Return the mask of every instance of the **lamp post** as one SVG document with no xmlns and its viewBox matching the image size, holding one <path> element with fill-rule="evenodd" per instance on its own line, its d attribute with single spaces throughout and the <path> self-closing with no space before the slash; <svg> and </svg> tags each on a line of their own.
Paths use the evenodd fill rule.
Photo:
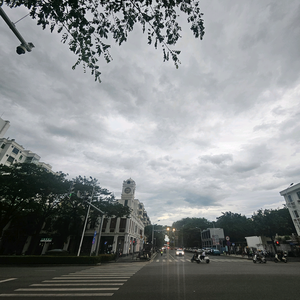
<svg viewBox="0 0 300 300">
<path fill-rule="evenodd" d="M 152 227 L 152 253 L 154 253 L 154 226 L 158 224 L 153 224 Z M 158 223 L 160 220 L 157 220 Z"/>
<path fill-rule="evenodd" d="M 166 229 L 168 233 L 169 240 L 169 244 L 171 240 L 170 233 L 170 227 L 167 227 Z M 175 232 L 177 230 L 174 228 L 173 227 L 171 232 Z M 174 242 L 174 239 L 173 240 Z"/>
</svg>

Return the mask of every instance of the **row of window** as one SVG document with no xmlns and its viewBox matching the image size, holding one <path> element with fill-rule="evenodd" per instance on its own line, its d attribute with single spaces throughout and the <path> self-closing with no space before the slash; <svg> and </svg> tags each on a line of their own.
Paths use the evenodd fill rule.
<svg viewBox="0 0 300 300">
<path fill-rule="evenodd" d="M 292 196 L 290 195 L 288 195 L 288 198 L 289 202 L 293 202 Z M 300 199 L 300 191 L 298 192 L 296 192 L 298 199 Z"/>
</svg>

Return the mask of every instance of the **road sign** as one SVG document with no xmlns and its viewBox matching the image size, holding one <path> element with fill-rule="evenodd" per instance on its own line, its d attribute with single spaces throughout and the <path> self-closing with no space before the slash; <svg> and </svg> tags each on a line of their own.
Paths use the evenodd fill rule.
<svg viewBox="0 0 300 300">
<path fill-rule="evenodd" d="M 226 240 L 229 241 L 230 239 L 230 237 L 228 236 L 226 236 Z"/>
<path fill-rule="evenodd" d="M 44 243 L 51 242 L 52 242 L 52 238 L 41 238 L 40 242 L 46 242 Z"/>
</svg>

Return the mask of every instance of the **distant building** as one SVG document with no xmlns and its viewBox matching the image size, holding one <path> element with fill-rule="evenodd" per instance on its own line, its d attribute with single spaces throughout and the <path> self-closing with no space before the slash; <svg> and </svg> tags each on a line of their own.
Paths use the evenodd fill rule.
<svg viewBox="0 0 300 300">
<path fill-rule="evenodd" d="M 297 232 L 297 235 L 300 236 L 300 183 L 296 184 L 292 184 L 286 189 L 280 192 L 280 195 L 284 197 L 287 206 L 293 222 Z"/>
<path fill-rule="evenodd" d="M 4 137 L 4 135 L 8 129 L 10 125 L 10 122 L 8 121 L 3 120 L 0 116 L 0 138 Z"/>
<path fill-rule="evenodd" d="M 129 218 L 124 217 L 120 218 L 113 217 L 111 218 L 104 218 L 102 226 L 100 243 L 99 248 L 100 253 L 114 252 L 119 251 L 126 255 L 131 253 L 140 251 L 143 247 L 145 238 L 144 233 L 144 227 L 151 224 L 148 216 L 143 204 L 137 199 L 135 199 L 135 195 L 136 185 L 135 181 L 130 178 L 123 182 L 121 198 L 116 200 L 122 205 L 127 206 L 132 210 Z M 87 252 L 90 248 L 92 252 L 97 252 L 97 241 L 93 242 L 95 236 L 98 236 L 101 226 L 100 222 L 96 229 L 93 224 L 89 224 L 89 228 L 85 234 L 85 244 L 82 252 Z"/>
<path fill-rule="evenodd" d="M 271 252 L 273 252 L 273 247 L 271 242 L 271 238 L 263 236 L 251 236 L 249 237 L 245 237 L 246 241 L 247 241 L 247 245 L 249 248 L 253 248 L 259 250 L 265 250 Z"/>
<path fill-rule="evenodd" d="M 15 139 L 4 138 L 3 136 L 9 126 L 9 121 L 5 121 L 0 117 L 0 164 L 4 165 L 9 166 L 15 163 L 34 163 L 43 167 L 52 173 L 52 166 L 43 162 L 40 162 L 40 156 L 36 154 L 29 150 L 27 150 L 21 145 L 16 142 Z"/>
<path fill-rule="evenodd" d="M 201 232 L 202 248 L 216 248 L 220 250 L 224 240 L 224 232 L 223 228 L 206 228 L 208 229 L 204 230 Z"/>
</svg>

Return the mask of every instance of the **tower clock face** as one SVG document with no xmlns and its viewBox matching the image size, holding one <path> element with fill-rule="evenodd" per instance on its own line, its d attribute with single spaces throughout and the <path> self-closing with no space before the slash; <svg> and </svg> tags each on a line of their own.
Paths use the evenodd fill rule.
<svg viewBox="0 0 300 300">
<path fill-rule="evenodd" d="M 127 194 L 131 192 L 131 188 L 127 187 L 126 187 L 124 191 L 126 192 L 124 193 L 128 193 Z"/>
</svg>

